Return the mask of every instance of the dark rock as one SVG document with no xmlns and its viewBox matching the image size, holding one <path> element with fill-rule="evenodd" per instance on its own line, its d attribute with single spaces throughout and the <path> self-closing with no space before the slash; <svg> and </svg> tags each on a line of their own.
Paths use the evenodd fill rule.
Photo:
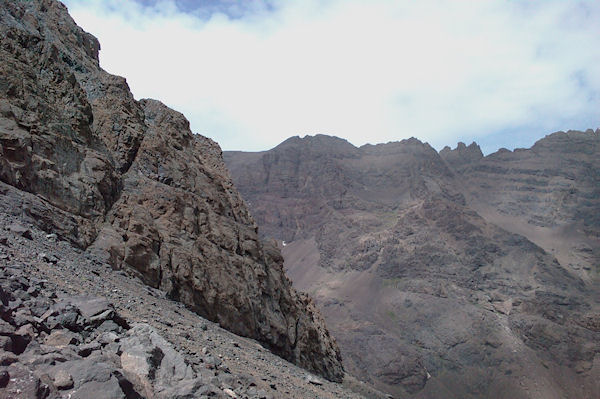
<svg viewBox="0 0 600 399">
<path fill-rule="evenodd" d="M 10 375 L 6 370 L 2 370 L 1 372 L 0 370 L 0 388 L 5 388 L 10 380 Z"/>
<path fill-rule="evenodd" d="M 27 324 L 20 327 L 11 335 L 13 345 L 13 352 L 18 355 L 25 351 L 30 342 L 35 338 L 36 333 L 34 328 L 31 324 Z"/>
<path fill-rule="evenodd" d="M 78 355 L 82 357 L 86 357 L 90 355 L 93 351 L 100 350 L 102 345 L 98 342 L 92 342 L 90 343 L 81 345 L 77 347 L 78 353 Z"/>
<path fill-rule="evenodd" d="M 7 352 L 3 350 L 0 350 L 0 366 L 7 366 L 13 363 L 16 363 L 18 360 L 17 356 L 13 353 L 12 349 L 11 352 Z"/>
</svg>

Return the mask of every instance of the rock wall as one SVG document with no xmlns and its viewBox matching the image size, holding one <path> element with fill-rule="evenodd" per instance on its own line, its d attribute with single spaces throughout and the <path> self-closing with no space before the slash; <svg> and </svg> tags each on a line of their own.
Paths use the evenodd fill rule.
<svg viewBox="0 0 600 399">
<path fill-rule="evenodd" d="M 329 379 L 339 381 L 343 374 L 339 352 L 320 315 L 308 297 L 295 291 L 282 270 L 283 260 L 275 246 L 259 241 L 256 225 L 235 188 L 223 163 L 219 146 L 210 139 L 191 133 L 187 120 L 180 114 L 153 100 L 135 101 L 124 78 L 109 75 L 99 67 L 98 56 L 100 45 L 94 37 L 77 27 L 62 4 L 53 0 L 19 1 L 1 0 L 0 5 L 0 129 L 0 180 L 13 187 L 2 191 L 5 203 L 22 204 L 22 213 L 48 231 L 102 256 L 116 268 L 132 267 L 147 284 L 165 291 L 173 298 L 184 302 L 200 314 L 239 334 L 257 339 L 276 353 Z M 23 197 L 31 204 L 26 206 L 18 199 Z"/>
</svg>

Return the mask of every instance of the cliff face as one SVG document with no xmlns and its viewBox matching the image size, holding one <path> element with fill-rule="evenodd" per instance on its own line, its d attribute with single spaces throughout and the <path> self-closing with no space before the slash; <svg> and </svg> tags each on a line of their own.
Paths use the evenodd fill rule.
<svg viewBox="0 0 600 399">
<path fill-rule="evenodd" d="M 596 271 L 590 262 L 585 275 L 563 261 L 560 254 L 524 229 L 510 228 L 480 209 L 511 209 L 519 218 L 537 220 L 536 213 L 547 213 L 545 195 L 556 196 L 554 186 L 528 193 L 528 203 L 516 195 L 524 195 L 523 190 L 506 171 L 519 166 L 528 179 L 538 179 L 538 175 L 560 176 L 577 172 L 574 182 L 582 207 L 557 205 L 571 222 L 592 232 L 599 225 L 593 221 L 598 209 L 592 197 L 598 186 L 595 164 L 599 154 L 594 144 L 598 133 L 569 133 L 584 140 L 570 150 L 543 140 L 529 151 L 532 161 L 524 167 L 520 151 L 484 157 L 476 144 L 444 150 L 440 153 L 415 139 L 357 148 L 336 138 L 322 136 L 290 139 L 274 149 L 260 153 L 224 153 L 235 182 L 265 234 L 286 242 L 283 251 L 287 269 L 295 285 L 315 296 L 342 350 L 347 371 L 398 397 L 439 398 L 522 398 L 595 397 L 600 389 L 597 380 L 598 370 L 600 309 Z M 591 260 L 598 248 L 587 234 L 585 253 Z M 533 156 L 545 148 L 546 155 Z"/>
<path fill-rule="evenodd" d="M 233 185 L 223 162 L 219 146 L 210 139 L 191 133 L 187 120 L 180 114 L 153 100 L 135 101 L 124 78 L 107 74 L 98 65 L 99 44 L 95 38 L 77 27 L 62 4 L 54 0 L 22 1 L 4 1 L 0 2 L 1 35 L 0 52 L 0 172 L 2 204 L 13 212 L 31 220 L 41 227 L 106 260 L 115 268 L 131 268 L 148 284 L 187 304 L 197 312 L 236 333 L 256 339 L 281 356 L 333 380 L 341 380 L 343 373 L 338 349 L 311 300 L 293 289 L 282 268 L 283 261 L 277 247 L 259 240 L 255 223 Z"/>
</svg>

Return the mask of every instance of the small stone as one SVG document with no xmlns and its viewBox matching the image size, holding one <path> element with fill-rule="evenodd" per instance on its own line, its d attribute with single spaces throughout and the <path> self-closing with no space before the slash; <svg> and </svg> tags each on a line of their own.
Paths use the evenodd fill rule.
<svg viewBox="0 0 600 399">
<path fill-rule="evenodd" d="M 47 240 L 52 241 L 56 241 L 57 237 L 57 235 L 53 233 L 52 234 L 48 234 L 45 236 Z"/>
<path fill-rule="evenodd" d="M 307 375 L 305 379 L 308 383 L 319 386 L 323 385 L 323 382 L 317 378 L 311 375 Z"/>
<path fill-rule="evenodd" d="M 54 378 L 54 384 L 56 388 L 60 390 L 64 390 L 72 388 L 74 384 L 72 376 L 70 374 L 63 370 L 59 370 L 56 374 Z"/>
<path fill-rule="evenodd" d="M 97 339 L 102 345 L 106 345 L 114 342 L 118 342 L 120 339 L 118 335 L 111 331 L 107 332 L 105 332 L 101 333 Z"/>
<path fill-rule="evenodd" d="M 10 376 L 8 372 L 4 370 L 2 371 L 0 371 L 0 388 L 3 388 L 7 386 L 10 380 Z"/>
<path fill-rule="evenodd" d="M 237 398 L 237 397 L 236 393 L 232 390 L 228 388 L 226 388 L 222 391 L 230 397 L 233 398 Z"/>
<path fill-rule="evenodd" d="M 113 309 L 108 309 L 98 315 L 92 316 L 88 319 L 93 323 L 103 321 L 108 319 L 111 318 L 114 313 Z"/>
</svg>

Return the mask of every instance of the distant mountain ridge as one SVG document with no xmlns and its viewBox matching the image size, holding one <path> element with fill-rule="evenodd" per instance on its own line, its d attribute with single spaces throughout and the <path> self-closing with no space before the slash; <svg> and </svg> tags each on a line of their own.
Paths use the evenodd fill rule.
<svg viewBox="0 0 600 399">
<path fill-rule="evenodd" d="M 258 153 L 224 152 L 224 158 L 235 182 L 256 219 L 262 235 L 284 241 L 285 266 L 296 286 L 314 295 L 342 349 L 346 370 L 399 397 L 430 398 L 525 398 L 594 397 L 599 395 L 600 311 L 598 217 L 600 213 L 600 130 L 558 132 L 538 141 L 531 149 L 502 150 L 484 157 L 476 143 L 438 151 L 414 138 L 392 143 L 356 147 L 342 139 L 322 136 L 289 139 L 271 150 Z"/>
</svg>

